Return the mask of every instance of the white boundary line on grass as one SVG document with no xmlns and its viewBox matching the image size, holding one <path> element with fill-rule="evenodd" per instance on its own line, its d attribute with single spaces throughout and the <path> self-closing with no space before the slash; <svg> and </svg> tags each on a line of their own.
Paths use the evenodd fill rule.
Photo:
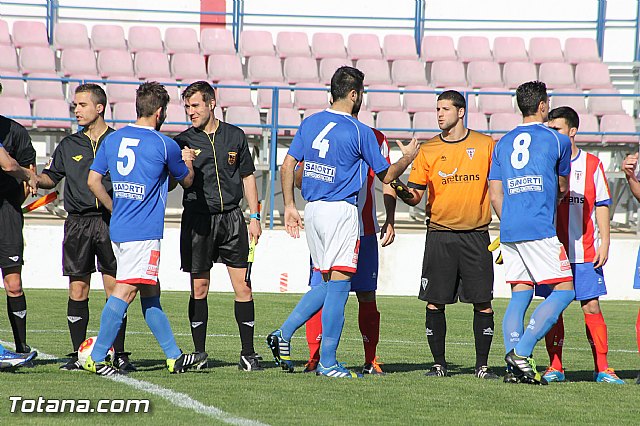
<svg viewBox="0 0 640 426">
<path fill-rule="evenodd" d="M 175 406 L 191 410 L 195 412 L 221 421 L 228 424 L 243 426 L 268 426 L 267 424 L 254 420 L 234 416 L 214 406 L 208 406 L 192 398 L 187 394 L 171 390 L 152 383 L 121 375 L 106 377 L 113 381 L 124 384 L 138 390 L 158 396 L 166 400 Z M 35 348 L 31 349 L 38 352 L 38 358 L 49 360 L 56 360 L 60 358 L 53 355 L 42 352 Z M 0 344 L 13 349 L 16 347 L 11 343 L 6 341 L 0 340 Z"/>
</svg>

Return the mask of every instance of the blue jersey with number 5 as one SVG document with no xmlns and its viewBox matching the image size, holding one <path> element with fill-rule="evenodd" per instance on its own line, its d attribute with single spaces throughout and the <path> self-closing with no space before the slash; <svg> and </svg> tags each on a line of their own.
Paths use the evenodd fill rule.
<svg viewBox="0 0 640 426">
<path fill-rule="evenodd" d="M 362 123 L 348 114 L 329 109 L 310 116 L 303 121 L 287 153 L 299 161 L 304 160 L 302 191 L 303 198 L 308 201 L 345 201 L 356 205 L 359 191 L 365 183 L 369 167 L 377 174 L 387 169 L 390 165 L 380 151 L 379 145 L 372 129 Z"/>
<path fill-rule="evenodd" d="M 107 136 L 101 145 L 90 169 L 104 175 L 110 171 L 113 187 L 113 210 L 110 225 L 110 235 L 113 242 L 123 242 L 161 239 L 163 235 L 164 217 L 168 188 L 168 172 L 179 181 L 188 176 L 188 169 L 182 159 L 181 150 L 174 140 L 148 127 L 129 125 Z"/>
<path fill-rule="evenodd" d="M 494 149 L 489 179 L 502 181 L 504 196 L 500 226 L 500 238 L 502 242 L 512 242 L 536 240 L 556 236 L 555 218 L 558 192 L 558 176 L 569 176 L 571 167 L 571 143 L 569 138 L 539 123 L 527 123 L 519 126 L 502 137 Z"/>
</svg>

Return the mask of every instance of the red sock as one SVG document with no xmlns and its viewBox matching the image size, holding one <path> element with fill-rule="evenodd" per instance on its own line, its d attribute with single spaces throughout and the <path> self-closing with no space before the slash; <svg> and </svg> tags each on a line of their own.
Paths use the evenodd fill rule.
<svg viewBox="0 0 640 426">
<path fill-rule="evenodd" d="M 310 355 L 309 359 L 320 360 L 320 349 L 322 334 L 322 323 L 321 319 L 322 313 L 322 309 L 321 309 L 309 319 L 306 324 L 306 336 L 309 349 Z"/>
<path fill-rule="evenodd" d="M 360 331 L 362 335 L 365 353 L 365 364 L 372 363 L 375 358 L 377 345 L 379 341 L 380 329 L 380 314 L 377 309 L 376 301 L 370 302 L 359 302 L 359 313 L 358 318 Z"/>
<path fill-rule="evenodd" d="M 637 343 L 639 354 L 640 352 L 640 310 L 639 310 L 637 319 L 636 324 L 636 331 Z"/>
<path fill-rule="evenodd" d="M 561 314 L 556 323 L 545 336 L 545 342 L 550 361 L 550 367 L 561 371 L 563 370 L 562 361 L 562 355 L 564 339 L 564 328 L 563 317 Z"/>
<path fill-rule="evenodd" d="M 606 370 L 608 367 L 607 355 L 608 351 L 608 346 L 607 327 L 601 312 L 598 314 L 585 314 L 586 331 L 588 340 L 591 346 L 594 359 L 594 365 L 595 371 L 600 372 Z"/>
</svg>

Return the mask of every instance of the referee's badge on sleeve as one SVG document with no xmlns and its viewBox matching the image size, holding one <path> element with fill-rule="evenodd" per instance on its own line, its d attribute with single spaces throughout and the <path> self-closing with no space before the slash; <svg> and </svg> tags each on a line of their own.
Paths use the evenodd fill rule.
<svg viewBox="0 0 640 426">
<path fill-rule="evenodd" d="M 229 165 L 233 165 L 236 163 L 237 153 L 238 152 L 229 152 L 228 155 L 228 163 Z"/>
</svg>

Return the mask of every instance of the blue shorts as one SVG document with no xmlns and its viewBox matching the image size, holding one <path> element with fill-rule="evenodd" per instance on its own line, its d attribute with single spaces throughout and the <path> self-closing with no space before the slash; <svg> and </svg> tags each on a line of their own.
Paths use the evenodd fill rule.
<svg viewBox="0 0 640 426">
<path fill-rule="evenodd" d="M 379 261 L 378 256 L 378 246 L 377 235 L 360 236 L 360 242 L 357 269 L 351 280 L 351 291 L 357 292 L 366 291 L 373 291 L 377 290 L 377 281 Z M 310 287 L 322 283 L 322 275 L 319 270 L 315 270 L 311 267 L 309 283 Z"/>
<path fill-rule="evenodd" d="M 635 271 L 634 276 L 634 281 L 633 288 L 636 289 L 640 289 L 640 249 L 639 247 L 638 253 Z"/>
<path fill-rule="evenodd" d="M 594 269 L 592 261 L 584 263 L 571 263 L 571 267 L 574 279 L 575 299 L 579 301 L 594 299 L 607 294 L 605 282 L 602 267 Z M 537 285 L 535 288 L 535 296 L 548 297 L 552 291 L 550 286 L 546 285 Z"/>
</svg>

